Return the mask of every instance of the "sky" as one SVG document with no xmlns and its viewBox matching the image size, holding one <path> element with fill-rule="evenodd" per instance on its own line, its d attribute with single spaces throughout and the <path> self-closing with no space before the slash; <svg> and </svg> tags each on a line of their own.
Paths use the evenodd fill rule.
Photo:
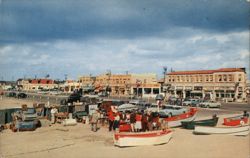
<svg viewBox="0 0 250 158">
<path fill-rule="evenodd" d="M 76 0 L 72 1 L 66 0 L 0 0 L 0 80 L 14 80 L 25 77 L 34 78 L 44 78 L 48 73 L 52 79 L 64 79 L 65 75 L 74 80 L 83 75 L 98 75 L 110 71 L 114 74 L 135 73 L 155 73 L 162 78 L 163 66 L 176 71 L 183 70 L 193 70 L 214 69 L 232 67 L 246 67 L 249 77 L 249 49 L 250 3 L 245 0 L 126 0 Z"/>
</svg>

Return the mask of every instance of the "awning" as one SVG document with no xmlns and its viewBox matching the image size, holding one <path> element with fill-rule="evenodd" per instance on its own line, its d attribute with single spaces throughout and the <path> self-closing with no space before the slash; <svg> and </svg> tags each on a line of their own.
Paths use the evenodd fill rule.
<svg viewBox="0 0 250 158">
<path fill-rule="evenodd" d="M 191 91 L 191 93 L 197 93 L 195 94 L 199 93 L 202 93 L 202 91 Z"/>
</svg>

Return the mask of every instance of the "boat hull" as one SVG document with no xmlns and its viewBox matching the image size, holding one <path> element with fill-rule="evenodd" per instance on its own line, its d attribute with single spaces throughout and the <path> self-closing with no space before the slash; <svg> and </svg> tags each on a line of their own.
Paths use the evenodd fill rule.
<svg viewBox="0 0 250 158">
<path fill-rule="evenodd" d="M 168 123 L 168 127 L 178 127 L 182 125 L 182 123 L 180 122 L 185 121 L 192 121 L 196 118 L 197 110 L 196 108 L 192 108 L 191 107 L 190 112 L 186 113 L 176 116 L 174 116 L 169 118 L 165 118 L 165 119 Z"/>
<path fill-rule="evenodd" d="M 244 125 L 248 124 L 248 120 L 249 118 L 248 117 L 238 116 L 237 117 L 225 118 L 224 117 L 224 121 L 223 125 L 230 126 L 235 126 Z"/>
<path fill-rule="evenodd" d="M 188 129 L 194 129 L 196 125 L 197 127 L 197 125 L 200 126 L 209 126 L 213 127 L 216 126 L 219 118 L 218 117 L 214 117 L 216 118 L 204 120 L 194 121 L 182 121 L 181 123 L 183 128 Z"/>
<path fill-rule="evenodd" d="M 196 108 L 191 108 L 189 112 L 185 113 L 175 116 L 167 118 L 164 118 L 168 124 L 168 127 L 178 127 L 182 125 L 181 122 L 184 121 L 192 121 L 196 118 L 197 110 Z M 131 127 L 130 124 L 122 123 L 121 125 L 120 123 L 119 130 L 121 132 L 129 132 L 131 131 Z"/>
<path fill-rule="evenodd" d="M 245 136 L 249 134 L 249 126 L 233 127 L 210 127 L 200 126 L 196 126 L 195 125 L 194 134 L 221 134 L 232 135 L 241 136 Z"/>
<path fill-rule="evenodd" d="M 121 147 L 138 146 L 156 145 L 165 144 L 169 142 L 169 141 L 172 137 L 172 130 L 168 130 L 164 131 L 156 131 L 150 132 L 132 133 L 125 132 L 119 133 L 115 133 L 114 136 L 114 145 L 117 146 Z"/>
</svg>

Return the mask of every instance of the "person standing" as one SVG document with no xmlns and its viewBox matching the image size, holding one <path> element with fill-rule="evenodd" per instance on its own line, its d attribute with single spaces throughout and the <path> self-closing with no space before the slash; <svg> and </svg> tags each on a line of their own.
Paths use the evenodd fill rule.
<svg viewBox="0 0 250 158">
<path fill-rule="evenodd" d="M 58 112 L 57 108 L 54 106 L 52 106 L 51 113 L 51 123 L 54 124 L 55 124 L 56 120 L 56 116 Z"/>
<path fill-rule="evenodd" d="M 113 130 L 116 131 L 118 131 L 119 127 L 120 118 L 120 114 L 118 112 L 115 114 L 114 121 Z"/>
<path fill-rule="evenodd" d="M 142 116 L 142 131 L 144 131 L 144 132 L 148 130 L 147 126 L 148 124 L 148 117 L 147 113 L 143 113 Z"/>
<path fill-rule="evenodd" d="M 91 130 L 95 132 L 97 131 L 98 127 L 97 128 L 98 119 L 100 118 L 100 114 L 98 110 L 95 110 L 91 117 Z"/>
<path fill-rule="evenodd" d="M 111 109 L 108 113 L 109 125 L 109 131 L 112 131 L 114 123 L 114 115 L 112 110 Z"/>
<path fill-rule="evenodd" d="M 133 111 L 130 116 L 130 120 L 131 132 L 135 132 L 135 127 L 136 119 L 136 115 L 134 111 Z"/>
<path fill-rule="evenodd" d="M 135 130 L 136 132 L 140 132 L 142 128 L 142 122 L 141 122 L 142 120 L 142 116 L 140 112 L 138 112 L 137 111 L 136 115 L 135 119 L 136 117 Z"/>
</svg>

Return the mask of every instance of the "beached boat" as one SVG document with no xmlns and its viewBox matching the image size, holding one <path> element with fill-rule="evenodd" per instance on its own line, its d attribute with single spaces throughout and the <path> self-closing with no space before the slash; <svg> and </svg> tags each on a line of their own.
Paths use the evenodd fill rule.
<svg viewBox="0 0 250 158">
<path fill-rule="evenodd" d="M 175 116 L 167 118 L 164 119 L 168 122 L 168 127 L 178 127 L 182 125 L 181 122 L 184 121 L 193 121 L 196 117 L 197 112 L 197 108 L 190 108 L 189 112 L 185 113 Z"/>
<path fill-rule="evenodd" d="M 224 120 L 223 125 L 230 126 L 236 126 L 248 124 L 248 119 L 250 118 L 241 116 L 235 116 L 237 117 L 224 118 Z"/>
<path fill-rule="evenodd" d="M 182 121 L 181 123 L 183 128 L 188 129 L 195 129 L 193 128 L 197 125 L 202 126 L 216 126 L 219 118 L 217 116 L 213 116 L 213 117 L 212 119 L 208 119 L 195 121 Z"/>
<path fill-rule="evenodd" d="M 195 126 L 194 133 L 195 134 L 221 134 L 232 135 L 241 136 L 245 136 L 249 134 L 249 126 L 230 127 L 211 127 L 199 126 Z"/>
<path fill-rule="evenodd" d="M 172 136 L 173 131 L 168 129 L 165 131 L 160 130 L 156 131 L 146 132 L 141 132 L 137 133 L 127 132 L 115 133 L 113 138 L 114 142 L 114 145 L 121 147 L 138 146 L 153 145 L 157 145 L 164 144 L 168 143 Z"/>
<path fill-rule="evenodd" d="M 190 108 L 190 110 L 186 113 L 181 114 L 176 116 L 174 116 L 167 118 L 163 118 L 167 121 L 168 125 L 166 126 L 171 127 L 178 127 L 182 125 L 181 122 L 184 121 L 193 121 L 196 117 L 197 112 L 197 108 Z M 130 124 L 125 123 L 121 123 L 119 127 L 119 131 L 122 132 L 129 132 L 131 131 L 131 127 Z"/>
<path fill-rule="evenodd" d="M 223 125 L 230 126 L 236 126 L 249 124 L 248 123 L 249 118 L 248 115 L 242 115 L 238 116 L 225 118 L 224 119 Z"/>
</svg>

